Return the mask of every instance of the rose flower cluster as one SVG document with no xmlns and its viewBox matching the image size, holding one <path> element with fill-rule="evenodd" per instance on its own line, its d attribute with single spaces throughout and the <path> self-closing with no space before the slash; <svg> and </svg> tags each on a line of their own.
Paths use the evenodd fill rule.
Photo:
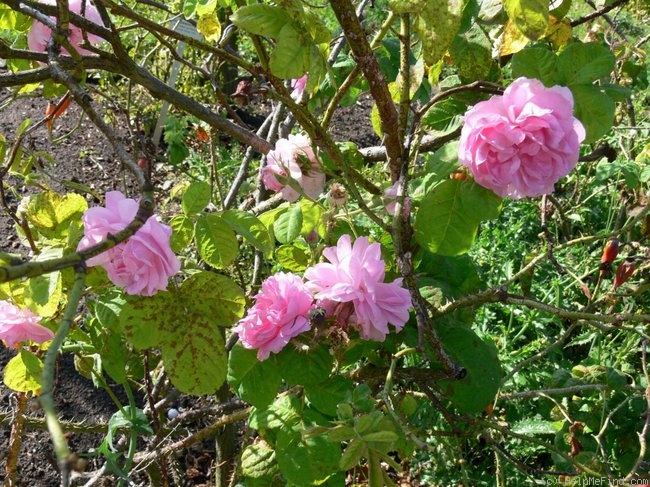
<svg viewBox="0 0 650 487">
<path fill-rule="evenodd" d="M 367 237 L 360 237 L 352 244 L 350 235 L 344 235 L 339 240 L 336 247 L 329 247 L 322 252 L 328 262 L 319 263 L 305 271 L 305 282 L 296 274 L 278 273 L 268 278 L 255 298 L 255 304 L 249 309 L 247 314 L 234 329 L 245 348 L 258 350 L 257 358 L 264 361 L 272 353 L 277 353 L 294 337 L 309 330 L 311 326 L 309 317 L 310 311 L 316 308 L 324 308 L 327 317 L 336 317 L 339 324 L 343 317 L 346 324 L 358 330 L 363 339 L 383 341 L 389 332 L 388 324 L 392 324 L 397 331 L 401 330 L 409 318 L 409 310 L 412 306 L 409 291 L 402 287 L 401 278 L 385 284 L 385 264 L 381 257 L 381 249 L 379 243 L 370 243 Z"/>
</svg>

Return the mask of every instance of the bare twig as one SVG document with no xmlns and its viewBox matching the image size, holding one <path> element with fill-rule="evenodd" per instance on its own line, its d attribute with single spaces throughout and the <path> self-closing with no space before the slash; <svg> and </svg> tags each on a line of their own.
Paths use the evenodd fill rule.
<svg viewBox="0 0 650 487">
<path fill-rule="evenodd" d="M 616 0 L 610 4 L 603 7 L 591 13 L 574 20 L 571 23 L 571 27 L 575 27 L 582 24 L 601 16 L 618 7 L 627 3 L 630 0 Z"/>
</svg>

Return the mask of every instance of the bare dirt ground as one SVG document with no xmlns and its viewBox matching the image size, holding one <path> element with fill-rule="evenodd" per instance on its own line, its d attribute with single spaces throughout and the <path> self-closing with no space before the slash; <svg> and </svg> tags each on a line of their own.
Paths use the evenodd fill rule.
<svg viewBox="0 0 650 487">
<path fill-rule="evenodd" d="M 77 182 L 86 185 L 99 194 L 123 186 L 124 177 L 110 145 L 103 136 L 80 112 L 74 105 L 57 121 L 51 139 L 44 127 L 26 138 L 25 144 L 30 148 L 51 154 L 54 162 L 33 170 L 48 175 L 42 180 L 58 191 L 70 191 Z M 55 400 L 62 421 L 90 425 L 105 424 L 118 408 L 104 390 L 94 387 L 92 381 L 81 376 L 75 369 L 72 355 L 61 356 L 58 364 Z M 59 485 L 60 479 L 50 439 L 42 420 L 42 414 L 37 398 L 29 400 L 28 415 L 36 420 L 28 425 L 24 434 L 18 468 L 17 486 L 43 487 Z M 353 140 L 361 147 L 379 144 L 379 140 L 370 127 L 369 114 L 372 103 L 367 95 L 362 97 L 357 105 L 340 109 L 334 119 L 332 131 L 337 140 Z M 213 474 L 214 442 L 208 441 L 194 447 L 178 460 L 178 485 L 197 486 L 214 484 Z M 37 97 L 26 97 L 0 109 L 0 132 L 10 145 L 15 139 L 16 129 L 27 117 L 36 122 L 44 116 L 47 101 Z M 77 465 L 81 471 L 92 472 L 103 466 L 104 459 L 90 455 L 91 451 L 100 446 L 104 435 L 100 433 L 75 432 L 68 435 L 70 449 L 82 459 Z M 13 392 L 0 383 L 0 469 L 4 472 L 15 397 Z M 5 208 L 0 208 L 0 250 L 26 255 L 28 251 L 16 234 L 13 222 Z M 6 186 L 6 203 L 10 210 L 15 211 L 21 197 L 39 189 L 10 176 L 7 181 L 11 187 Z M 182 411 L 214 404 L 216 398 L 179 396 L 171 406 Z M 16 351 L 5 348 L 0 342 L 0 371 L 4 368 Z M 106 475 L 94 485 L 110 486 L 114 484 L 114 476 Z M 164 170 L 154 176 L 160 183 L 173 176 Z M 113 391 L 121 401 L 126 402 L 122 388 L 114 386 Z M 140 479 L 133 479 L 137 485 L 149 485 L 144 473 Z M 90 206 L 98 202 L 91 194 L 86 194 Z M 0 100 L 7 101 L 8 91 L 0 91 Z M 56 144 L 51 140 L 69 134 Z M 76 483 L 81 486 L 86 480 L 80 479 Z"/>
</svg>

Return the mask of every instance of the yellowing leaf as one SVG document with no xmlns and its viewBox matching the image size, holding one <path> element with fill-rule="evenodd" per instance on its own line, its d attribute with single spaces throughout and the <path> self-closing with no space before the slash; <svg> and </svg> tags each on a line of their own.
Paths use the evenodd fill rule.
<svg viewBox="0 0 650 487">
<path fill-rule="evenodd" d="M 517 27 L 512 21 L 508 21 L 505 27 L 500 48 L 499 49 L 499 55 L 503 57 L 516 53 L 524 49 L 529 42 L 529 40 Z"/>
<path fill-rule="evenodd" d="M 40 359 L 30 352 L 26 350 L 21 350 L 19 354 L 12 358 L 6 366 L 4 370 L 3 382 L 9 388 L 18 392 L 31 392 L 36 395 L 40 394 L 43 365 Z"/>
<path fill-rule="evenodd" d="M 552 43 L 556 48 L 567 45 L 572 40 L 572 28 L 569 20 L 565 18 L 559 20 L 551 15 L 549 24 L 544 37 Z"/>
<path fill-rule="evenodd" d="M 73 193 L 69 193 L 64 196 L 48 191 L 30 197 L 27 206 L 26 216 L 29 222 L 36 227 L 38 231 L 48 237 L 58 238 L 66 234 L 71 221 L 79 220 L 88 207 L 86 201 L 81 195 Z"/>
<path fill-rule="evenodd" d="M 544 36 L 549 22 L 549 5 L 548 0 L 504 0 L 504 7 L 510 19 L 528 39 L 536 40 Z"/>
<path fill-rule="evenodd" d="M 221 35 L 221 25 L 219 21 L 214 13 L 207 13 L 209 14 L 202 15 L 197 22 L 197 30 L 204 36 L 207 41 L 216 42 L 220 41 Z"/>
</svg>

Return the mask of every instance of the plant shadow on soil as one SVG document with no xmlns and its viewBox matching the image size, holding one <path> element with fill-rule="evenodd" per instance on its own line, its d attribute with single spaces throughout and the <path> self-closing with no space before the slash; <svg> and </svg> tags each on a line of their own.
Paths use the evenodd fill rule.
<svg viewBox="0 0 650 487">
<path fill-rule="evenodd" d="M 109 143 L 73 103 L 66 113 L 56 122 L 52 138 L 48 138 L 44 127 L 27 137 L 24 144 L 31 149 L 50 153 L 53 162 L 44 161 L 44 167 L 36 167 L 34 171 L 44 173 L 49 186 L 56 191 L 73 191 L 76 183 L 84 184 L 101 195 L 110 190 L 123 188 L 125 179 Z M 71 353 L 59 357 L 56 374 L 55 403 L 62 421 L 92 425 L 105 424 L 118 409 L 108 393 L 77 372 Z M 38 426 L 30 425 L 23 433 L 16 482 L 16 486 L 45 487 L 60 485 L 60 478 L 50 437 L 43 423 Z M 371 98 L 364 95 L 356 105 L 339 109 L 333 120 L 331 131 L 336 140 L 350 140 L 362 147 L 378 145 L 379 140 L 370 126 Z M 214 485 L 214 440 L 208 440 L 185 451 L 177 460 L 179 485 L 193 486 Z M 34 122 L 40 120 L 46 109 L 47 101 L 38 97 L 26 97 L 17 100 L 0 110 L 0 132 L 10 145 L 15 139 L 16 130 L 27 117 Z M 104 458 L 88 455 L 92 450 L 98 448 L 103 440 L 104 433 L 84 433 L 66 434 L 70 450 L 83 460 L 76 463 L 80 470 L 93 473 L 104 464 Z M 4 473 L 11 426 L 11 420 L 16 394 L 0 382 L 0 468 Z M 0 250 L 25 255 L 29 252 L 16 233 L 13 221 L 3 207 L 0 213 Z M 6 190 L 6 203 L 14 212 L 21 198 L 39 190 L 14 177 L 7 177 L 7 182 L 16 191 Z M 197 397 L 180 395 L 169 407 L 189 410 L 216 404 L 215 396 Z M 41 419 L 43 415 L 37 398 L 31 398 L 28 403 L 27 417 Z M 16 352 L 0 344 L 0 372 L 6 365 Z M 155 178 L 161 183 L 176 177 L 172 167 L 155 174 Z M 96 481 L 93 485 L 108 486 L 115 485 L 114 475 L 105 475 Z M 128 403 L 123 389 L 114 384 L 111 389 L 123 404 Z M 131 480 L 138 486 L 150 485 L 143 472 Z M 89 479 L 81 473 L 73 484 L 81 485 Z M 98 204 L 97 198 L 87 195 L 89 205 Z M 7 100 L 8 92 L 0 89 L 0 100 Z M 144 399 L 140 395 L 137 407 L 144 408 Z M 52 140 L 67 134 L 55 145 Z M 184 425 L 199 428 L 205 424 Z M 121 133 L 121 138 L 128 139 L 127 134 Z"/>
</svg>

